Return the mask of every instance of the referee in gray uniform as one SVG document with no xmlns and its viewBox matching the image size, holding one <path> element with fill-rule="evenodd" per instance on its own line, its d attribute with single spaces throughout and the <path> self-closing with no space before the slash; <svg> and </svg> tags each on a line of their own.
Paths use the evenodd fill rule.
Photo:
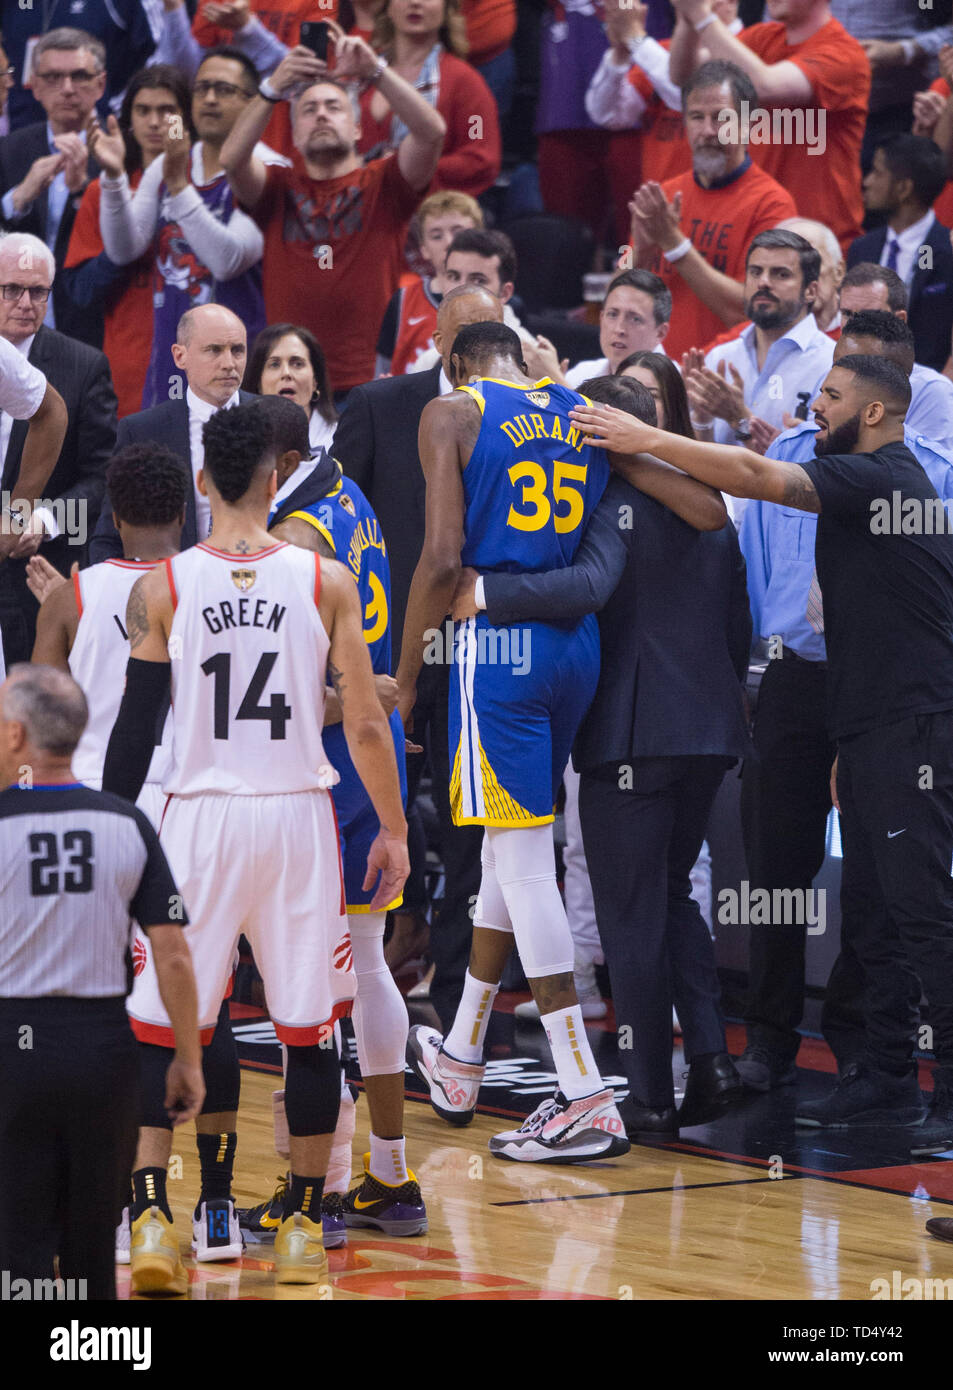
<svg viewBox="0 0 953 1390">
<path fill-rule="evenodd" d="M 196 1116 L 204 1098 L 193 965 L 181 929 L 187 919 L 157 836 L 145 816 L 130 803 L 75 782 L 70 760 L 88 719 L 85 696 L 70 676 L 51 667 L 17 665 L 0 688 L 0 968 L 0 1266 L 13 1278 L 50 1279 L 56 1262 L 61 1279 L 85 1279 L 88 1299 L 115 1299 L 114 1234 L 128 1188 L 138 1125 L 138 1051 L 124 1008 L 130 982 L 131 918 L 146 932 L 178 1046 L 167 1074 L 166 1107 L 175 1124 Z"/>
</svg>

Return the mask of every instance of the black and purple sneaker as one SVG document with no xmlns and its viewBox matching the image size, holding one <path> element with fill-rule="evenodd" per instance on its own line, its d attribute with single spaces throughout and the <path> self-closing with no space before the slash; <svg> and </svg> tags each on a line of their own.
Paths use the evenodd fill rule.
<svg viewBox="0 0 953 1390">
<path fill-rule="evenodd" d="M 413 1174 L 409 1173 L 408 1180 L 399 1185 L 389 1185 L 379 1180 L 368 1171 L 366 1157 L 363 1182 L 343 1199 L 343 1216 L 347 1227 L 368 1227 L 377 1229 L 390 1236 L 413 1236 L 426 1232 L 428 1227 L 426 1210 L 419 1185 Z"/>
<path fill-rule="evenodd" d="M 344 1196 L 337 1192 L 323 1193 L 321 1207 L 321 1218 L 323 1243 L 326 1250 L 338 1248 L 347 1244 L 347 1228 L 344 1215 Z"/>
</svg>

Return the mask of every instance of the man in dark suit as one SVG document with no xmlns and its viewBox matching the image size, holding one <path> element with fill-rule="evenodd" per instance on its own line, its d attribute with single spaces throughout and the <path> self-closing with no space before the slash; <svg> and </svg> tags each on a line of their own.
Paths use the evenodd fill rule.
<svg viewBox="0 0 953 1390">
<path fill-rule="evenodd" d="M 4 228 L 35 234 L 53 251 L 57 272 L 64 264 L 76 212 L 88 183 L 98 176 L 99 166 L 87 156 L 85 126 L 106 85 L 105 50 L 100 41 L 77 29 L 56 29 L 41 37 L 34 51 L 32 65 L 33 91 L 46 112 L 46 120 L 23 126 L 0 141 L 0 204 Z M 52 298 L 52 319 L 47 315 L 47 325 L 96 347 L 103 346 L 103 316 L 73 304 L 58 276 Z"/>
<path fill-rule="evenodd" d="M 7 665 L 30 660 L 38 605 L 26 585 L 26 562 L 42 543 L 44 556 L 65 575 L 73 561 L 80 561 L 105 489 L 104 470 L 115 446 L 117 405 L 106 355 L 42 324 L 53 277 L 52 255 L 44 244 L 31 235 L 14 233 L 0 238 L 0 334 L 28 358 L 62 397 L 69 415 L 65 439 L 42 493 L 49 506 L 34 504 L 30 529 L 0 568 L 0 622 Z M 3 464 L 0 491 L 10 492 L 20 470 L 29 423 L 0 415 L 0 458 Z"/>
<path fill-rule="evenodd" d="M 377 515 L 387 546 L 391 573 L 392 651 L 399 655 L 408 593 L 424 541 L 426 483 L 420 465 L 417 441 L 420 416 L 427 403 L 452 389 L 447 372 L 450 348 L 459 329 L 468 323 L 503 320 L 502 306 L 495 296 L 480 288 L 460 287 L 445 296 L 440 306 L 434 340 L 442 359 L 432 370 L 371 382 L 351 390 L 330 451 L 364 493 Z M 448 735 L 449 666 L 440 663 L 423 667 L 413 714 L 413 738 L 429 752 L 445 879 L 443 904 L 431 936 L 430 952 L 436 969 L 429 997 L 442 1022 L 449 1027 L 461 996 L 472 932 L 471 909 L 480 887 L 482 830 L 478 827 L 454 827 L 450 813 Z M 411 831 L 412 876 L 404 892 L 404 911 L 394 914 L 394 936 L 387 957 L 395 965 L 423 940 L 424 897 L 418 868 L 424 851 L 421 830 Z M 408 755 L 408 812 L 412 806 L 423 770 L 424 755 Z"/>
<path fill-rule="evenodd" d="M 742 1089 L 727 1050 L 711 939 L 691 892 L 690 871 L 699 853 L 713 801 L 726 769 L 750 750 L 740 683 L 746 677 L 751 629 L 743 563 L 733 526 L 697 531 L 693 523 L 708 524 L 692 496 L 687 510 L 680 499 L 686 479 L 675 475 L 679 495 L 648 496 L 620 478 L 613 478 L 593 515 L 571 568 L 539 574 L 486 574 L 482 580 L 487 617 L 494 626 L 534 619 L 571 624 L 600 608 L 601 674 L 595 697 L 577 735 L 572 761 L 581 774 L 580 816 L 599 929 L 609 971 L 618 1028 L 631 1030 L 630 1045 L 620 1045 L 619 1061 L 631 1093 L 619 1108 L 629 1137 L 672 1137 L 678 1129 L 710 1120 Z M 603 378 L 581 386 L 582 393 L 653 423 L 656 413 L 650 393 L 629 378 Z M 680 1113 L 675 1111 L 671 1060 L 673 1001 L 682 1027 L 689 1077 Z M 655 492 L 660 475 L 651 461 L 635 461 L 631 477 Z M 455 605 L 454 616 L 465 617 L 469 609 Z M 708 505 L 723 505 L 713 493 Z"/>
<path fill-rule="evenodd" d="M 118 427 L 117 447 L 143 442 L 159 442 L 181 458 L 194 482 L 187 492 L 186 517 L 182 532 L 181 549 L 185 549 L 208 535 L 210 516 L 208 500 L 196 491 L 195 479 L 203 463 L 202 430 L 206 421 L 218 411 L 256 398 L 239 389 L 247 355 L 246 330 L 240 319 L 223 305 L 205 304 L 186 312 L 179 321 L 173 352 L 173 365 L 186 375 L 187 387 L 185 395 L 123 418 Z M 111 503 L 107 492 L 90 546 L 90 563 L 123 556 L 122 545 L 112 517 Z"/>
<path fill-rule="evenodd" d="M 941 372 L 950 356 L 951 330 L 953 326 L 953 258 L 949 229 L 938 222 L 930 208 L 946 184 L 945 158 L 932 140 L 910 134 L 898 134 L 881 143 L 874 152 L 873 163 L 863 182 L 864 203 L 869 212 L 887 212 L 887 224 L 856 239 L 846 252 L 848 269 L 861 262 L 877 263 L 900 274 L 909 296 L 907 317 L 915 338 L 916 362 Z"/>
</svg>

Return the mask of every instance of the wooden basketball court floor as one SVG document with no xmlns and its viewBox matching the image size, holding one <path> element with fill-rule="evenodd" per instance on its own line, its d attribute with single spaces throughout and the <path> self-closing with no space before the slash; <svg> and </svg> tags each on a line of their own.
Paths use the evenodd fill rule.
<svg viewBox="0 0 953 1390">
<path fill-rule="evenodd" d="M 929 1216 L 953 1215 L 953 1166 L 948 1159 L 911 1162 L 903 1144 L 880 1135 L 793 1131 L 793 1091 L 788 1091 L 787 1109 L 773 1097 L 760 1097 L 712 1126 L 684 1131 L 679 1142 L 660 1146 L 634 1145 L 628 1155 L 611 1162 L 564 1168 L 493 1160 L 485 1147 L 491 1134 L 514 1123 L 514 1113 L 498 1103 L 463 1130 L 450 1128 L 421 1099 L 409 1099 L 406 1109 L 407 1160 L 421 1182 L 429 1217 L 428 1234 L 400 1239 L 351 1230 L 346 1247 L 329 1253 L 329 1282 L 315 1288 L 274 1285 L 271 1242 L 248 1246 L 242 1261 L 196 1266 L 188 1256 L 191 1212 L 200 1186 L 193 1125 L 176 1131 L 169 1195 L 190 1280 L 189 1298 L 209 1300 L 798 1300 L 871 1300 L 879 1279 L 953 1280 L 953 1245 L 933 1240 L 923 1229 Z M 277 1084 L 273 1064 L 244 1069 L 234 1192 L 239 1206 L 250 1206 L 270 1196 L 283 1163 L 273 1155 L 271 1093 Z M 832 1066 L 815 1044 L 804 1043 L 802 1084 L 827 1087 Z M 369 1126 L 364 1095 L 358 1101 L 353 1173 L 359 1174 Z M 119 1298 L 129 1298 L 129 1268 L 118 1268 Z M 731 1050 L 740 1051 L 740 1036 L 729 1036 Z M 544 1097 L 526 1099 L 523 1114 Z"/>
</svg>

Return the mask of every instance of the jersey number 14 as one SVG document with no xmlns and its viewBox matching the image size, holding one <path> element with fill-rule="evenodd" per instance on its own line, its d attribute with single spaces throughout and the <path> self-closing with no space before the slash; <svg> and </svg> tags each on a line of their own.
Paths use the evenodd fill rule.
<svg viewBox="0 0 953 1390">
<path fill-rule="evenodd" d="M 265 652 L 261 656 L 235 717 L 239 720 L 264 720 L 270 723 L 270 736 L 272 740 L 284 740 L 286 736 L 286 725 L 292 711 L 283 694 L 272 693 L 269 705 L 259 703 L 278 656 L 278 652 Z M 205 675 L 214 677 L 214 739 L 227 740 L 229 736 L 231 673 L 231 654 L 219 653 L 202 663 L 201 668 Z"/>
</svg>

